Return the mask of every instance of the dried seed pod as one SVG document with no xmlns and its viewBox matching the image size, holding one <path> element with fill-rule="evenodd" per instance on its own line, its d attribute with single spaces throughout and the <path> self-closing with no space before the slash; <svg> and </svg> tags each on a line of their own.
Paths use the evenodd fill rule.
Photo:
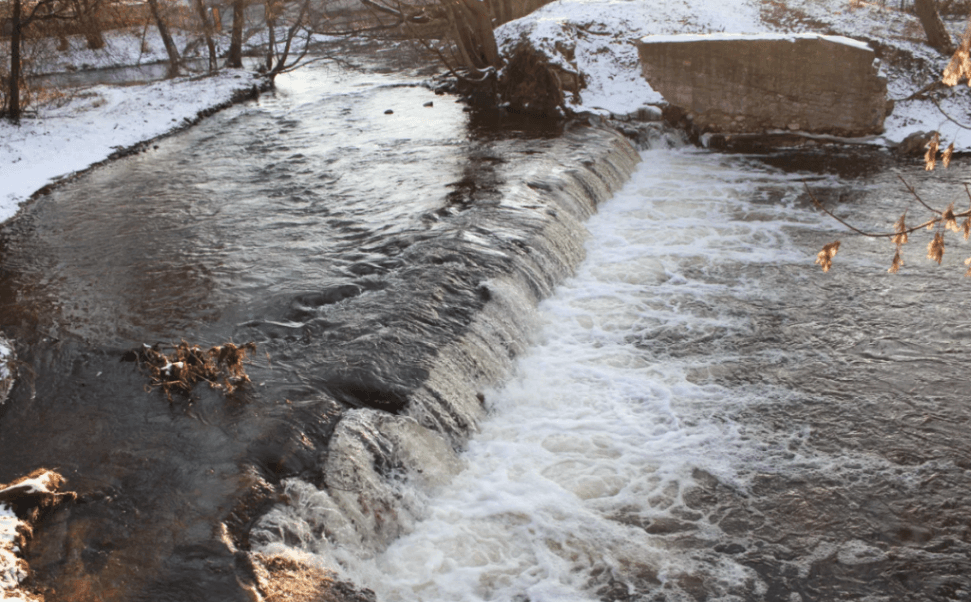
<svg viewBox="0 0 971 602">
<path fill-rule="evenodd" d="M 926 146 L 927 150 L 924 157 L 925 167 L 925 171 L 931 171 L 935 169 L 936 163 L 937 153 L 939 149 L 939 135 L 936 131 L 930 142 L 928 142 Z"/>
<path fill-rule="evenodd" d="M 942 218 L 944 221 L 944 225 L 945 229 L 960 233 L 961 228 L 958 226 L 954 212 L 954 205 L 952 201 L 943 214 Z"/>
<path fill-rule="evenodd" d="M 947 169 L 949 167 L 954 150 L 954 142 L 952 142 L 942 154 L 941 158 L 943 166 Z"/>
<path fill-rule="evenodd" d="M 895 234 L 891 239 L 892 242 L 899 246 L 907 243 L 908 239 L 907 228 L 905 219 L 906 215 L 905 211 L 894 225 Z"/>
<path fill-rule="evenodd" d="M 840 245 L 840 241 L 835 241 L 824 246 L 817 256 L 815 263 L 821 265 L 823 271 L 828 272 L 832 266 L 832 259 L 837 253 Z"/>
<path fill-rule="evenodd" d="M 928 245 L 928 250 L 927 257 L 930 259 L 935 261 L 939 264 L 941 263 L 945 248 L 943 232 L 937 231 L 933 239 Z"/>
</svg>

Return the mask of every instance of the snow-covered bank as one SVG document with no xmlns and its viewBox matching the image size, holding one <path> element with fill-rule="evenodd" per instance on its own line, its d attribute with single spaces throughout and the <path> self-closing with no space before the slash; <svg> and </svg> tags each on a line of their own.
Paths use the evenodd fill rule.
<svg viewBox="0 0 971 602">
<path fill-rule="evenodd" d="M 0 483 L 0 601 L 11 602 L 33 602 L 39 598 L 21 590 L 21 584 L 28 576 L 29 568 L 22 558 L 22 545 L 26 535 L 31 532 L 32 526 L 29 521 L 22 520 L 14 510 L 18 505 L 22 509 L 41 507 L 49 508 L 57 505 L 64 499 L 76 499 L 75 493 L 58 493 L 58 489 L 65 483 L 65 479 L 55 472 L 44 469 L 39 469 L 5 486 Z"/>
<path fill-rule="evenodd" d="M 961 85 L 936 99 L 905 100 L 941 73 L 947 60 L 925 45 L 915 16 L 874 4 L 852 3 L 845 0 L 790 0 L 768 3 L 751 0 L 558 0 L 522 19 L 505 24 L 496 31 L 501 46 L 507 49 L 524 37 L 569 71 L 580 71 L 586 78 L 586 87 L 570 101 L 573 110 L 626 115 L 664 100 L 641 76 L 635 41 L 646 35 L 690 33 L 728 33 L 813 32 L 843 35 L 902 53 L 908 58 L 906 67 L 885 63 L 891 97 L 897 105 L 887 120 L 883 143 L 897 143 L 912 132 L 938 130 L 946 142 L 955 141 L 959 150 L 971 150 L 971 131 L 957 124 L 971 124 L 968 89 Z M 221 105 L 256 83 L 251 73 L 225 70 L 213 78 L 187 78 L 124 88 L 101 86 L 81 90 L 53 105 L 44 106 L 18 128 L 0 121 L 0 221 L 10 218 L 30 195 L 53 180 L 108 158 L 113 152 L 169 132 L 211 107 Z M 57 69 L 138 63 L 161 58 L 157 43 L 122 36 L 111 40 L 107 51 L 88 51 L 79 46 L 55 61 Z M 954 21 L 951 32 L 958 35 L 962 24 Z"/>
<path fill-rule="evenodd" d="M 525 37 L 554 63 L 569 71 L 579 71 L 587 81 L 579 96 L 568 100 L 573 110 L 624 115 L 633 113 L 645 105 L 664 102 L 642 77 L 635 42 L 644 36 L 688 33 L 713 34 L 817 33 L 846 36 L 883 49 L 883 54 L 900 54 L 899 63 L 884 60 L 890 99 L 897 101 L 895 109 L 887 119 L 882 143 L 897 143 L 913 132 L 939 130 L 944 141 L 955 141 L 957 149 L 971 150 L 971 130 L 960 127 L 955 121 L 971 124 L 971 96 L 964 85 L 946 92 L 938 99 L 904 100 L 939 77 L 948 60 L 923 43 L 923 33 L 915 16 L 871 3 L 852 3 L 847 0 L 791 0 L 769 3 L 752 0 L 557 0 L 528 16 L 498 28 L 497 35 L 501 48 L 509 50 Z M 963 22 L 948 23 L 955 37 L 960 34 Z"/>
<path fill-rule="evenodd" d="M 260 81 L 250 73 L 238 70 L 225 70 L 212 77 L 168 80 L 147 85 L 126 87 L 100 86 L 79 90 L 61 103 L 40 108 L 36 117 L 25 118 L 19 127 L 0 120 L 0 220 L 6 220 L 15 214 L 20 204 L 36 191 L 52 181 L 102 161 L 118 151 L 165 134 L 194 120 L 201 113 L 229 102 L 237 95 L 253 89 Z"/>
<path fill-rule="evenodd" d="M 508 51 L 525 37 L 552 61 L 571 71 L 576 70 L 585 75 L 587 87 L 571 102 L 573 110 L 620 114 L 630 114 L 645 105 L 663 102 L 663 98 L 651 88 L 641 75 L 638 55 L 634 42 L 642 36 L 661 34 L 724 32 L 743 33 L 763 32 L 756 1 L 745 0 L 558 0 L 521 19 L 505 24 L 496 30 L 497 40 L 504 51 Z"/>
</svg>

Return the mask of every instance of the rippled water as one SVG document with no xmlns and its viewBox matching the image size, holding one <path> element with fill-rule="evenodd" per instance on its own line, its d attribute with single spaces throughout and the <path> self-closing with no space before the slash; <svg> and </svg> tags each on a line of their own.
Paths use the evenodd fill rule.
<svg viewBox="0 0 971 602">
<path fill-rule="evenodd" d="M 36 202 L 2 230 L 1 314 L 4 331 L 19 340 L 27 374 L 0 413 L 0 482 L 42 465 L 59 468 L 82 497 L 43 523 L 27 557 L 49 600 L 243 600 L 253 579 L 248 549 L 319 563 L 386 600 L 970 600 L 971 446 L 968 441 L 966 287 L 957 243 L 940 266 L 929 265 L 916 241 L 901 275 L 887 275 L 892 245 L 848 237 L 807 202 L 803 180 L 828 204 L 867 228 L 890 225 L 908 201 L 895 168 L 931 199 L 961 198 L 966 163 L 930 175 L 878 153 L 823 151 L 748 158 L 675 147 L 660 136 L 624 189 L 593 212 L 634 160 L 609 133 L 589 128 L 553 129 L 495 122 L 414 84 L 415 77 L 315 66 L 281 81 L 278 93 L 235 107 L 141 155 L 109 165 Z M 206 345 L 254 340 L 260 350 L 248 367 L 254 385 L 231 398 L 205 389 L 170 403 L 127 358 L 132 347 L 184 339 Z M 821 245 L 840 236 L 845 240 L 832 272 L 823 275 L 811 261 Z"/>
</svg>

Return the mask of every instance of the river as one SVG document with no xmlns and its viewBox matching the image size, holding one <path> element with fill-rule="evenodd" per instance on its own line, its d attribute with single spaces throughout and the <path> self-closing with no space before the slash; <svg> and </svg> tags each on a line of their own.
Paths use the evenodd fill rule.
<svg viewBox="0 0 971 602">
<path fill-rule="evenodd" d="M 911 243 L 901 274 L 888 275 L 892 244 L 849 237 L 810 203 L 803 184 L 838 212 L 867 228 L 887 228 L 910 202 L 897 174 L 916 185 L 925 199 L 968 201 L 961 184 L 967 160 L 932 174 L 875 150 L 824 149 L 757 156 L 721 154 L 687 147 L 663 131 L 638 155 L 606 129 L 496 120 L 414 84 L 419 74 L 313 65 L 280 80 L 277 93 L 225 111 L 141 154 L 101 168 L 33 203 L 2 230 L 1 313 L 5 333 L 19 341 L 25 375 L 0 414 L 0 482 L 43 466 L 59 469 L 81 498 L 54 513 L 37 531 L 26 557 L 47 600 L 244 600 L 263 583 L 248 551 L 337 571 L 347 600 L 370 588 L 379 600 L 971 600 L 971 444 L 968 439 L 966 280 L 956 236 L 941 268 L 924 259 L 923 242 Z M 131 358 L 133 348 L 182 340 L 202 345 L 254 341 L 258 348 L 247 367 L 253 384 L 232 395 L 199 386 L 191 398 L 166 399 Z M 828 275 L 811 263 L 819 247 L 840 237 L 844 245 Z"/>
</svg>

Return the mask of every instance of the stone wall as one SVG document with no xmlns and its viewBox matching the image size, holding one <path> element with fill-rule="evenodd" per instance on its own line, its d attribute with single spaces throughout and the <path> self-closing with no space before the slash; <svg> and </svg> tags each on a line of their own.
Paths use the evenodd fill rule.
<svg viewBox="0 0 971 602">
<path fill-rule="evenodd" d="M 644 77 L 671 105 L 680 108 L 697 128 L 704 132 L 747 133 L 786 130 L 854 137 L 881 133 L 887 112 L 886 82 L 874 64 L 874 52 L 864 44 L 846 38 L 811 34 L 750 36 L 718 34 L 714 35 L 648 36 L 638 43 Z"/>
</svg>

